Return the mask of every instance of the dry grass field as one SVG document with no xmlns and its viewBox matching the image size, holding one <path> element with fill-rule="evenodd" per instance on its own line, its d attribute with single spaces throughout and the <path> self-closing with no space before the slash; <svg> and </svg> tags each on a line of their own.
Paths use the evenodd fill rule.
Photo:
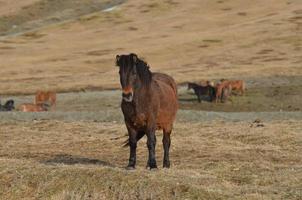
<svg viewBox="0 0 302 200">
<path fill-rule="evenodd" d="M 189 123 L 177 123 L 173 135 L 171 154 L 172 168 L 168 170 L 160 168 L 156 171 L 145 170 L 147 149 L 144 141 L 140 141 L 138 149 L 138 165 L 136 171 L 128 171 L 124 169 L 128 156 L 128 149 L 121 147 L 126 130 L 123 124 L 115 123 L 40 121 L 31 122 L 11 122 L 1 123 L 0 144 L 0 199 L 256 199 L 301 199 L 302 195 L 302 126 L 301 121 L 279 121 L 258 123 L 242 122 L 224 122 L 220 121 Z M 162 163 L 162 155 L 161 134 L 158 134 L 157 155 L 158 162 Z"/>
<path fill-rule="evenodd" d="M 86 0 L 0 0 L 0 103 L 12 98 L 18 104 L 33 102 L 35 90 L 48 89 L 58 91 L 57 110 L 43 113 L 21 113 L 17 111 L 0 114 L 0 199 L 51 199 L 55 200 L 118 199 L 255 199 L 275 199 L 302 200 L 302 13 L 302 0 L 189 0 L 185 1 L 177 0 Z M 161 167 L 163 152 L 161 141 L 161 133 L 157 133 L 157 146 L 156 153 L 159 169 L 155 171 L 145 169 L 147 155 L 146 138 L 139 142 L 137 170 L 133 171 L 124 170 L 128 160 L 129 149 L 122 147 L 126 132 L 119 106 L 121 100 L 119 86 L 118 70 L 115 66 L 115 55 L 134 52 L 149 63 L 152 71 L 163 72 L 173 76 L 179 85 L 179 100 L 180 108 L 172 137 L 171 159 L 173 168 L 166 170 Z M 196 96 L 186 88 L 186 81 L 198 82 L 211 79 L 217 81 L 223 78 L 244 79 L 248 85 L 244 96 L 235 95 L 226 103 L 215 104 L 207 102 L 197 103 Z"/>
</svg>

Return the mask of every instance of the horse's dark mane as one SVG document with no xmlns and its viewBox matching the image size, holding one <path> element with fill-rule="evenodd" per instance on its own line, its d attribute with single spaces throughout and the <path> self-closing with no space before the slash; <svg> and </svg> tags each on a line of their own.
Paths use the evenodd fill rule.
<svg viewBox="0 0 302 200">
<path fill-rule="evenodd" d="M 139 58 L 138 57 L 136 54 L 130 53 L 132 54 L 126 55 L 121 55 L 119 59 L 116 61 L 116 65 L 125 68 L 132 68 L 130 69 L 125 69 L 126 71 L 130 70 L 129 71 L 133 70 L 133 67 L 136 66 L 136 69 L 135 69 L 137 73 L 139 78 L 143 84 L 147 86 L 150 85 L 152 78 L 152 73 L 149 68 L 149 66 L 146 62 Z"/>
<path fill-rule="evenodd" d="M 188 87 L 194 89 L 194 90 L 196 89 L 205 88 L 209 86 L 202 86 L 198 84 L 190 82 L 188 82 Z"/>
<path fill-rule="evenodd" d="M 138 75 L 140 79 L 144 85 L 150 85 L 152 78 L 152 73 L 149 68 L 148 64 L 144 61 L 138 58 L 136 67 Z"/>
</svg>

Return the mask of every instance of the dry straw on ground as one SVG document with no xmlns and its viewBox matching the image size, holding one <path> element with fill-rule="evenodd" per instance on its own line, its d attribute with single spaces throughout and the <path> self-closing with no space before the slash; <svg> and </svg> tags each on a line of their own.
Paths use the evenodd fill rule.
<svg viewBox="0 0 302 200">
<path fill-rule="evenodd" d="M 6 199 L 33 198 L 46 199 L 82 199 L 88 197 L 92 199 L 169 199 L 173 198 L 180 199 L 296 199 L 302 198 L 302 172 L 301 165 L 302 137 L 301 133 L 302 129 L 300 121 L 284 121 L 264 122 L 262 126 L 251 126 L 251 122 L 223 122 L 219 121 L 194 123 L 177 123 L 173 134 L 171 154 L 172 168 L 168 170 L 160 169 L 154 172 L 145 169 L 147 149 L 144 140 L 139 143 L 138 152 L 138 167 L 136 171 L 130 172 L 124 169 L 128 156 L 128 149 L 122 148 L 121 144 L 124 140 L 125 128 L 123 124 L 110 123 L 76 122 L 67 123 L 56 121 L 17 122 L 1 123 L 0 142 L 0 172 L 0 197 Z M 162 163 L 162 153 L 161 136 L 158 132 L 157 157 L 158 162 Z"/>
</svg>

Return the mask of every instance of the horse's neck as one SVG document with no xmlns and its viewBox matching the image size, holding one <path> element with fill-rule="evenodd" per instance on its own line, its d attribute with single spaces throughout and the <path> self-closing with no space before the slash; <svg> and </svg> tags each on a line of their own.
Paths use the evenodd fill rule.
<svg viewBox="0 0 302 200">
<path fill-rule="evenodd" d="M 142 112 L 146 110 L 145 108 L 147 104 L 151 101 L 151 96 L 152 94 L 151 89 L 151 85 L 150 87 L 146 86 L 142 86 L 134 90 L 134 92 L 133 105 L 136 112 L 137 113 L 138 113 Z"/>
</svg>

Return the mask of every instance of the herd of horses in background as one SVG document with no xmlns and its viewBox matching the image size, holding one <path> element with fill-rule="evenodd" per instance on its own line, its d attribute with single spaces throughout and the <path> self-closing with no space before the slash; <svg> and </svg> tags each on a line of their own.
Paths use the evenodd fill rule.
<svg viewBox="0 0 302 200">
<path fill-rule="evenodd" d="M 245 82 L 242 80 L 232 80 L 222 79 L 216 84 L 212 81 L 206 81 L 206 83 L 202 85 L 203 84 L 199 84 L 190 82 L 188 84 L 188 90 L 193 89 L 196 96 L 197 96 L 198 102 L 200 102 L 206 99 L 202 97 L 206 97 L 210 102 L 217 102 L 215 103 L 222 102 L 226 102 L 228 99 L 232 94 L 232 92 L 238 94 L 243 95 L 246 89 L 245 86 Z"/>
<path fill-rule="evenodd" d="M 190 82 L 188 84 L 188 90 L 193 89 L 196 96 L 197 96 L 198 102 L 200 102 L 203 100 L 207 100 L 211 102 L 226 102 L 231 95 L 235 92 L 237 94 L 243 95 L 246 89 L 245 86 L 245 82 L 242 80 L 232 80 L 222 79 L 216 84 L 212 81 L 207 81 L 203 84 L 194 83 Z M 56 92 L 50 91 L 38 91 L 35 95 L 34 103 L 24 103 L 18 106 L 16 110 L 23 112 L 40 112 L 52 110 L 56 109 Z M 15 108 L 15 101 L 11 99 L 7 101 L 2 105 L 0 101 L 0 111 L 13 111 Z"/>
<path fill-rule="evenodd" d="M 48 111 L 51 109 L 55 109 L 56 105 L 56 93 L 52 91 L 39 91 L 35 94 L 35 98 L 34 103 L 24 103 L 18 106 L 17 109 L 18 111 L 25 112 L 39 112 Z M 0 102 L 0 111 L 13 111 L 15 108 L 15 104 L 14 100 L 10 99 L 3 105 Z"/>
<path fill-rule="evenodd" d="M 245 86 L 245 82 L 242 80 L 232 80 L 222 79 L 216 84 L 212 81 L 207 81 L 203 84 L 194 83 L 190 82 L 188 84 L 188 90 L 192 89 L 197 97 L 198 103 L 204 100 L 212 102 L 226 102 L 233 93 L 243 95 L 246 89 Z M 50 91 L 38 91 L 35 95 L 34 103 L 24 103 L 18 106 L 16 110 L 23 112 L 40 112 L 52 110 L 56 109 L 56 92 Z M 0 101 L 0 111 L 13 111 L 15 108 L 15 101 L 11 99 L 7 101 L 2 105 Z"/>
</svg>

